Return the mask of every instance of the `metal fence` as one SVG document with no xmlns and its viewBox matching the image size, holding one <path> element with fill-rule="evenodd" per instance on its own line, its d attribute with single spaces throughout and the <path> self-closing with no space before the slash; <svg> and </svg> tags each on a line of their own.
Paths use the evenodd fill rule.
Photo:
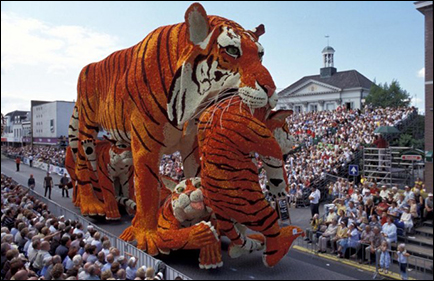
<svg viewBox="0 0 434 281">
<path fill-rule="evenodd" d="M 46 204 L 50 213 L 58 217 L 63 215 L 66 219 L 75 220 L 82 224 L 87 228 L 87 226 L 91 225 L 99 232 L 103 235 L 108 237 L 112 245 L 120 250 L 121 255 L 132 255 L 138 259 L 138 265 L 143 265 L 149 267 L 157 268 L 157 264 L 159 260 L 154 258 L 143 251 L 132 245 L 120 239 L 114 235 L 92 223 L 80 215 L 70 210 L 65 208 L 34 191 L 30 190 L 29 194 L 35 197 Z M 174 280 L 177 276 L 185 280 L 192 280 L 191 278 L 171 267 L 167 266 L 165 277 L 166 280 Z"/>
</svg>

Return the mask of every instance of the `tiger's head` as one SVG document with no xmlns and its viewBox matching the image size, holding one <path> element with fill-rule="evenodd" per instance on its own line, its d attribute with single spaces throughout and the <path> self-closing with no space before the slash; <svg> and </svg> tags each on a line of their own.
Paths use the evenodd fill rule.
<svg viewBox="0 0 434 281">
<path fill-rule="evenodd" d="M 181 125 L 192 118 L 214 101 L 237 93 L 251 109 L 266 107 L 274 108 L 277 103 L 276 87 L 270 73 L 262 64 L 264 49 L 258 41 L 260 36 L 266 32 L 262 24 L 252 30 L 246 30 L 235 22 L 219 17 L 207 15 L 203 7 L 198 3 L 194 3 L 187 10 L 185 14 L 185 21 L 187 33 L 187 41 L 191 42 L 184 50 L 178 63 L 178 68 L 175 74 L 169 91 L 167 108 L 169 119 L 177 125 Z"/>
<path fill-rule="evenodd" d="M 273 111 L 269 113 L 265 120 L 265 124 L 267 127 L 273 134 L 276 140 L 279 144 L 282 150 L 282 154 L 285 155 L 289 153 L 293 148 L 296 144 L 296 140 L 290 133 L 289 127 L 286 119 L 293 114 L 293 110 L 280 110 L 278 111 Z"/>
<path fill-rule="evenodd" d="M 204 200 L 200 178 L 197 177 L 184 180 L 178 183 L 169 177 L 165 176 L 160 176 L 161 180 L 165 187 L 172 192 L 171 199 L 171 204 L 175 218 L 182 224 L 189 224 L 185 226 L 189 226 L 201 221 L 205 218 L 210 216 L 212 210 L 204 204 Z"/>
</svg>

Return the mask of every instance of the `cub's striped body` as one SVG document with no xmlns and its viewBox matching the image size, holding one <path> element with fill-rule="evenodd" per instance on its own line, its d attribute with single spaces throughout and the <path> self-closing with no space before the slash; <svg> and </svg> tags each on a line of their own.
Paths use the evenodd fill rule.
<svg viewBox="0 0 434 281">
<path fill-rule="evenodd" d="M 212 106 L 203 113 L 200 119 L 198 127 L 198 136 L 201 161 L 201 177 L 206 205 L 212 207 L 218 221 L 218 230 L 232 241 L 229 254 L 237 257 L 240 250 L 258 250 L 262 245 L 259 241 L 248 238 L 236 227 L 236 223 L 243 225 L 255 231 L 262 233 L 265 237 L 266 248 L 263 257 L 265 265 L 274 266 L 286 254 L 294 239 L 303 233 L 300 228 L 290 226 L 281 229 L 278 224 L 278 215 L 266 200 L 258 182 L 258 169 L 251 159 L 254 152 L 259 154 L 269 175 L 269 192 L 275 196 L 280 196 L 284 193 L 287 186 L 287 180 L 283 165 L 281 148 L 266 124 L 276 130 L 276 123 L 279 119 L 283 127 L 287 113 L 274 113 L 263 123 L 265 113 L 258 111 L 254 114 L 259 118 L 253 117 L 250 110 L 239 98 L 235 97 Z"/>
</svg>

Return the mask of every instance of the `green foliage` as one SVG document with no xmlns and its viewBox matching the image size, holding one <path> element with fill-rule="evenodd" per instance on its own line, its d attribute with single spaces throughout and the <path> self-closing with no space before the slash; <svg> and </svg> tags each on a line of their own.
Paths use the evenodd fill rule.
<svg viewBox="0 0 434 281">
<path fill-rule="evenodd" d="M 375 107 L 392 107 L 397 108 L 395 107 L 409 106 L 411 101 L 410 94 L 405 90 L 401 88 L 399 83 L 397 80 L 393 80 L 389 86 L 386 81 L 384 84 L 380 84 L 376 85 L 375 80 L 371 87 L 370 92 L 366 99 L 366 103 L 374 106 Z"/>
</svg>

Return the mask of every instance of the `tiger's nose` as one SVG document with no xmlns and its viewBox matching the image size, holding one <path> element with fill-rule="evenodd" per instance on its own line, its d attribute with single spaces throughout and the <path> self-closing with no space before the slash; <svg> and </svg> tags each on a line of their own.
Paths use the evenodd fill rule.
<svg viewBox="0 0 434 281">
<path fill-rule="evenodd" d="M 267 91 L 268 98 L 269 97 L 271 97 L 276 90 L 276 87 L 275 86 L 271 86 L 265 85 L 264 87 Z"/>
</svg>

